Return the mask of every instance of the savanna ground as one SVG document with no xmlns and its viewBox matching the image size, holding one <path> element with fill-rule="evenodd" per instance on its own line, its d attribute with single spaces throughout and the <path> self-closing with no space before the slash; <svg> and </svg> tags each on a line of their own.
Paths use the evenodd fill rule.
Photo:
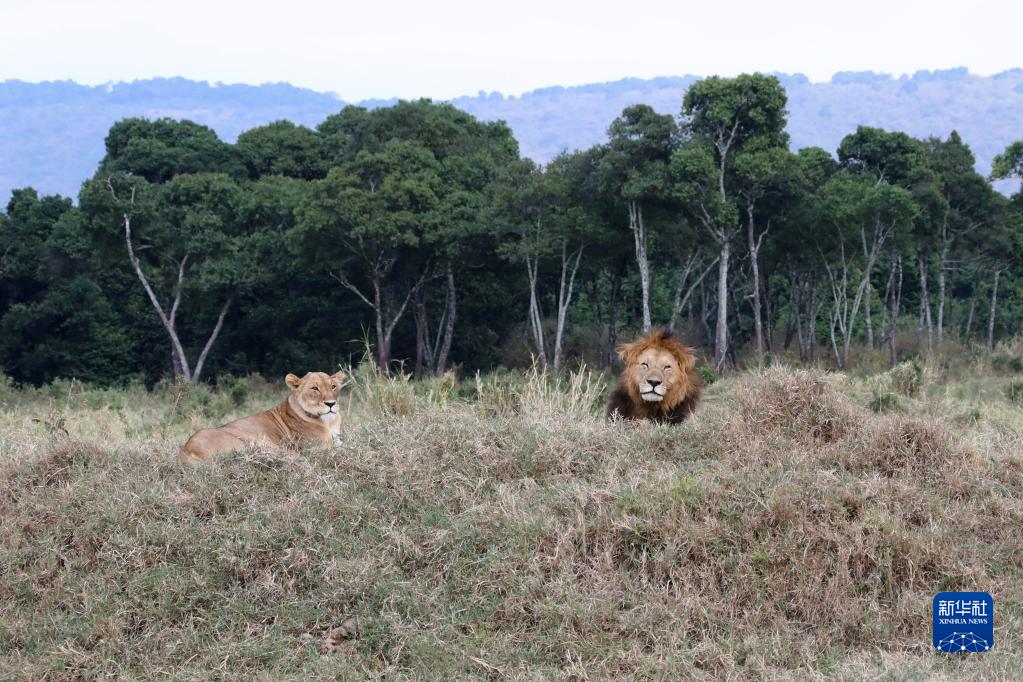
<svg viewBox="0 0 1023 682">
<path fill-rule="evenodd" d="M 1023 372 L 1017 346 L 991 358 L 841 374 L 777 367 L 720 379 L 708 389 L 702 410 L 682 427 L 604 423 L 600 410 L 608 379 L 582 372 L 558 380 L 533 371 L 418 382 L 357 372 L 349 391 L 343 442 L 339 449 L 242 451 L 195 470 L 178 466 L 176 449 L 192 430 L 266 408 L 287 391 L 256 378 L 223 381 L 220 387 L 99 390 L 69 382 L 38 389 L 1 389 L 0 439 L 0 678 L 350 679 L 381 676 L 426 679 L 787 678 L 1008 679 L 1023 669 Z M 931 600 L 938 590 L 988 590 L 996 599 L 996 647 L 987 654 L 937 655 L 930 646 Z"/>
</svg>

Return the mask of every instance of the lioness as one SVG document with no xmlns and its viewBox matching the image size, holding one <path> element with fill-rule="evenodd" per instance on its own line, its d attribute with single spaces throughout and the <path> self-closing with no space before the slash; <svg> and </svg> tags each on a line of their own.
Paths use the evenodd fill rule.
<svg viewBox="0 0 1023 682">
<path fill-rule="evenodd" d="M 684 346 L 669 331 L 655 330 L 619 348 L 619 357 L 627 363 L 607 408 L 607 419 L 618 417 L 633 420 L 649 419 L 661 423 L 678 424 L 692 413 L 698 403 L 703 382 L 694 370 L 695 356 L 691 348 Z"/>
<path fill-rule="evenodd" d="M 200 430 L 191 436 L 178 453 L 184 464 L 198 464 L 206 461 L 215 454 L 227 452 L 247 446 L 264 444 L 285 445 L 304 443 L 335 444 L 339 438 L 340 420 L 338 409 L 338 396 L 344 373 L 339 370 L 334 376 L 321 372 L 311 372 L 300 378 L 294 374 L 287 374 L 285 382 L 292 392 L 282 403 L 261 413 L 234 421 L 216 428 Z"/>
</svg>

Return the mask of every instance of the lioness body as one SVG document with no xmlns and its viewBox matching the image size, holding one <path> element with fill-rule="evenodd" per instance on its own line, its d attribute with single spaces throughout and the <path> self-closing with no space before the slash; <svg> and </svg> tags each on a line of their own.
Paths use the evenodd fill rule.
<svg viewBox="0 0 1023 682">
<path fill-rule="evenodd" d="M 619 355 L 626 363 L 617 388 L 612 395 L 607 408 L 607 419 L 651 420 L 661 423 L 678 424 L 693 412 L 698 404 L 703 382 L 695 371 L 695 356 L 691 349 L 681 344 L 670 332 L 656 330 L 620 348 Z"/>
<path fill-rule="evenodd" d="M 286 382 L 293 391 L 285 400 L 275 407 L 254 415 L 242 418 L 216 428 L 204 429 L 193 434 L 179 451 L 180 460 L 186 464 L 197 464 L 207 461 L 214 455 L 256 445 L 330 445 L 338 439 L 340 432 L 340 418 L 337 407 L 340 385 L 344 376 L 341 371 L 332 376 L 318 371 L 299 378 L 293 374 L 286 376 Z"/>
</svg>

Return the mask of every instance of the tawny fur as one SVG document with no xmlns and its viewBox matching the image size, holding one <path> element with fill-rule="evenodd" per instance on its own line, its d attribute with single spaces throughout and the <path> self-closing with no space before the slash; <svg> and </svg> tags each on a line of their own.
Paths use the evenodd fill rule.
<svg viewBox="0 0 1023 682">
<path fill-rule="evenodd" d="M 607 408 L 607 419 L 618 417 L 631 420 L 650 420 L 661 423 L 679 424 L 697 408 L 703 383 L 695 370 L 695 356 L 693 350 L 679 342 L 670 331 L 655 330 L 619 348 L 619 356 L 627 364 L 620 377 L 618 386 L 612 395 Z M 642 391 L 645 387 L 647 396 L 658 395 L 661 400 L 644 400 Z M 650 381 L 658 382 L 651 386 Z"/>
<path fill-rule="evenodd" d="M 310 373 L 301 378 L 289 373 L 285 380 L 292 393 L 278 405 L 263 412 L 234 421 L 216 428 L 204 429 L 193 434 L 179 451 L 180 460 L 185 464 L 199 464 L 209 460 L 212 456 L 255 445 L 296 446 L 315 444 L 331 445 L 340 435 L 340 417 L 338 413 L 338 397 L 344 374 L 340 371 L 333 375 L 320 372 Z"/>
</svg>

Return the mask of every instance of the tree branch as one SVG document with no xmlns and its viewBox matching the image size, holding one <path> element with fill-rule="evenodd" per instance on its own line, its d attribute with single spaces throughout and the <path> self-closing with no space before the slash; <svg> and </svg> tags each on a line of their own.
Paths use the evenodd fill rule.
<svg viewBox="0 0 1023 682">
<path fill-rule="evenodd" d="M 373 303 L 353 284 L 349 281 L 342 271 L 338 270 L 338 274 L 328 271 L 328 274 L 335 279 L 346 288 L 354 293 L 366 304 L 374 310 L 378 307 Z"/>
<path fill-rule="evenodd" d="M 223 326 L 224 319 L 234 299 L 233 293 L 227 300 L 221 310 L 214 328 L 197 361 L 193 375 L 193 380 L 197 381 L 200 377 L 204 363 Z"/>
</svg>

